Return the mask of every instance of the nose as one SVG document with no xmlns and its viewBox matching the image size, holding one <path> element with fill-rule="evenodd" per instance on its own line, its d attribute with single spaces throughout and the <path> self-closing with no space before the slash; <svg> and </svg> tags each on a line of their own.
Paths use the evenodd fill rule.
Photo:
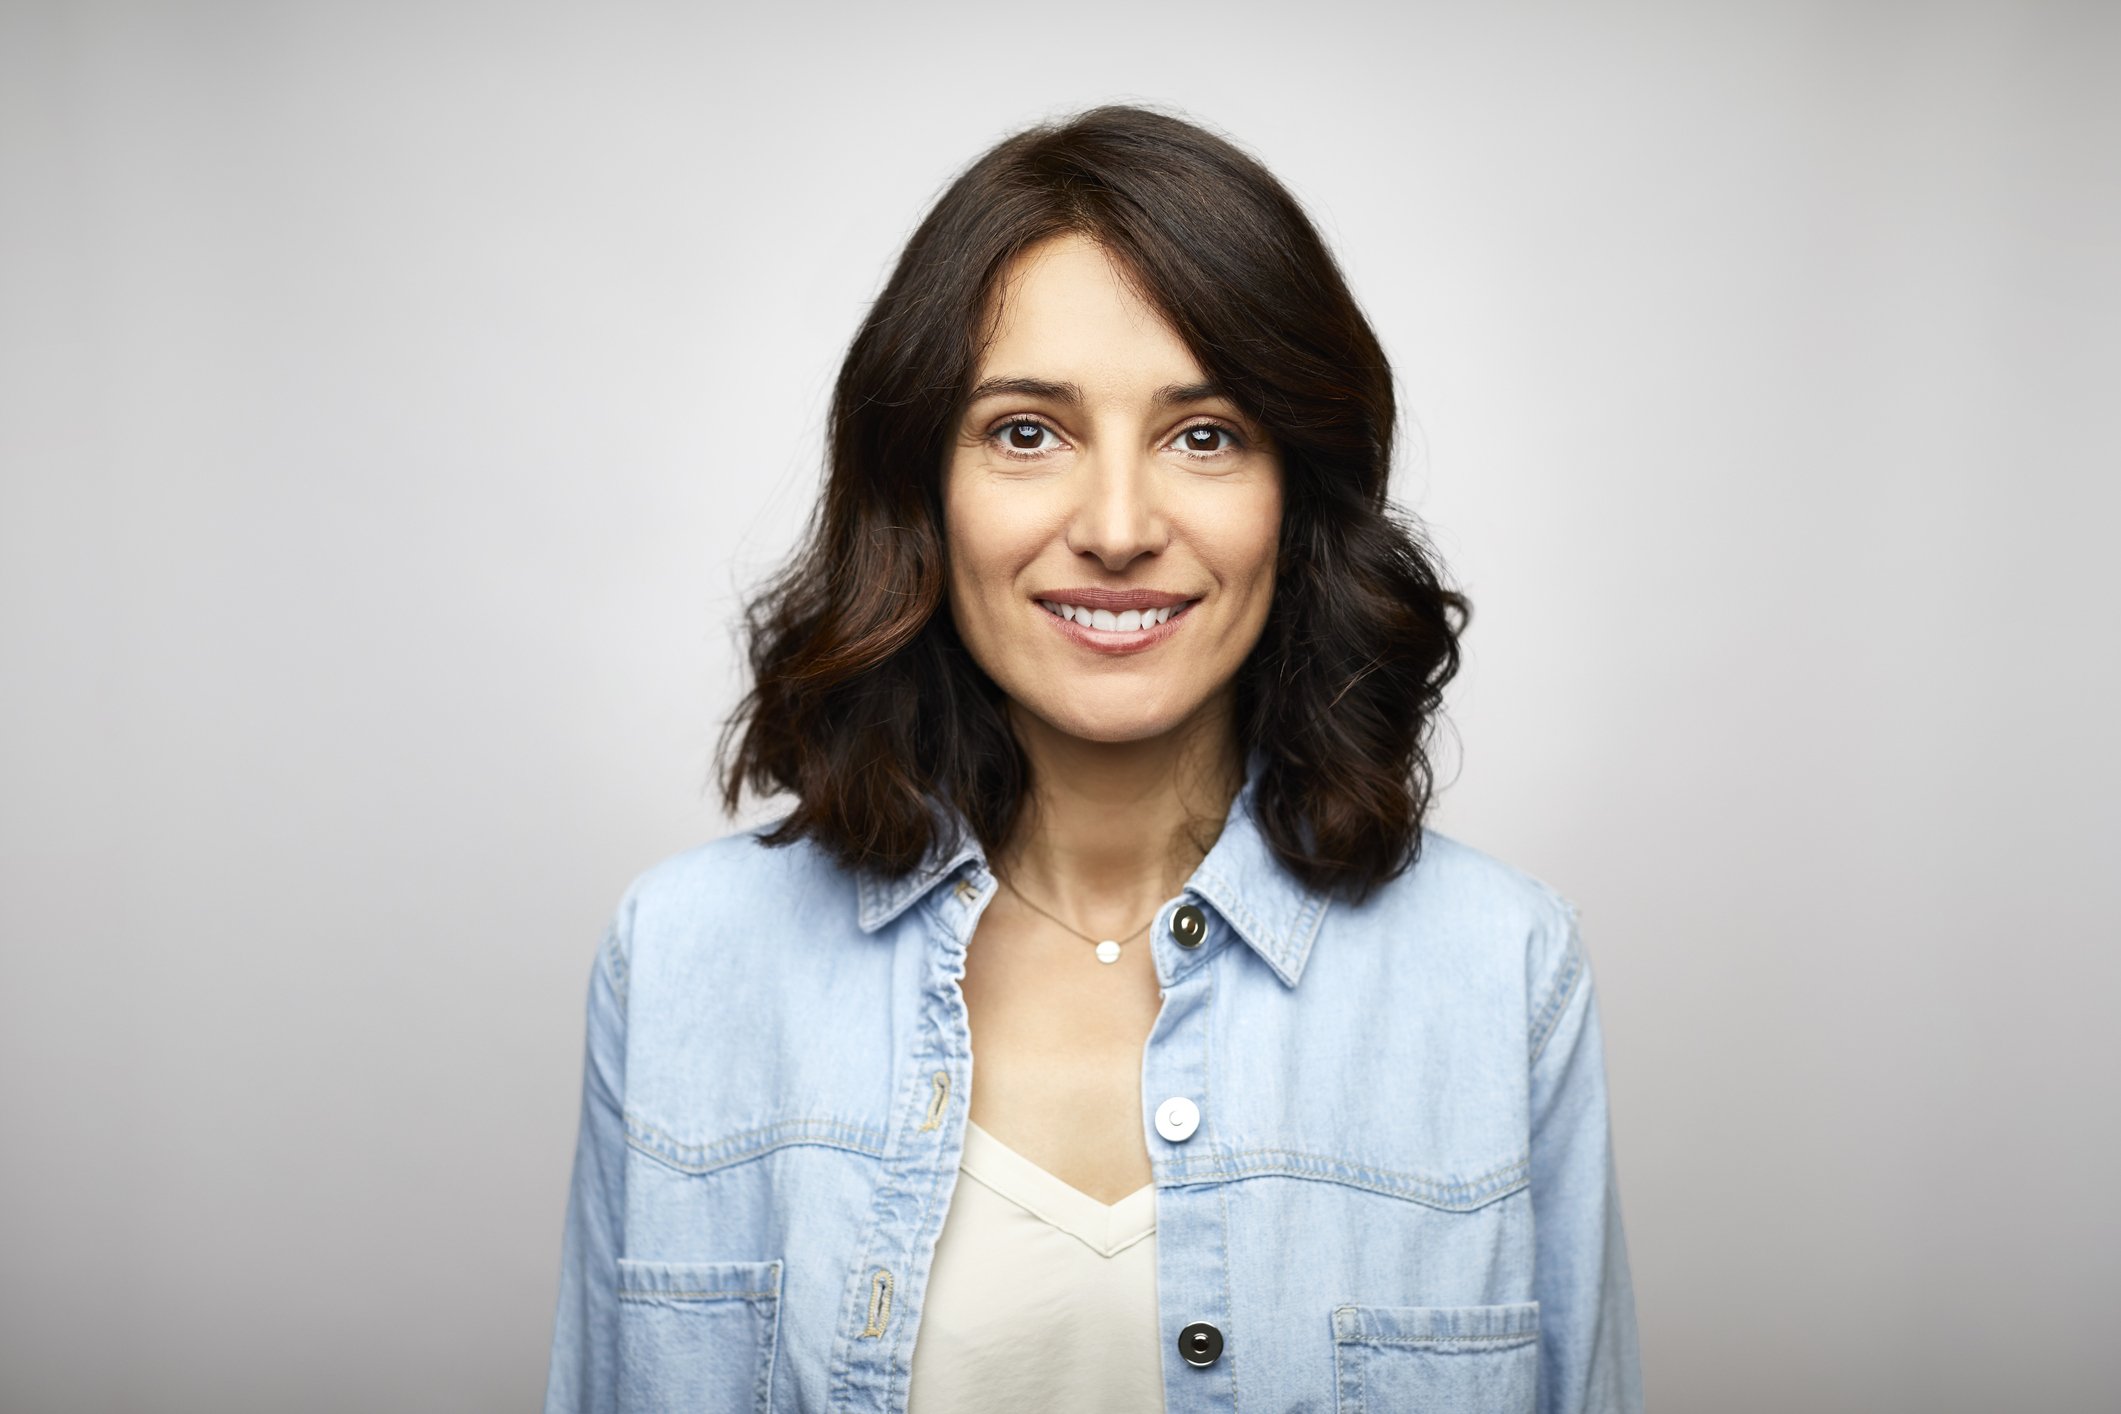
<svg viewBox="0 0 2121 1414">
<path fill-rule="evenodd" d="M 1160 552 L 1169 541 L 1169 530 L 1161 500 L 1161 488 L 1154 460 L 1147 452 L 1102 450 L 1082 458 L 1076 465 L 1076 500 L 1068 522 L 1067 543 L 1075 553 L 1096 556 L 1108 571 L 1121 572 L 1139 555 Z"/>
</svg>

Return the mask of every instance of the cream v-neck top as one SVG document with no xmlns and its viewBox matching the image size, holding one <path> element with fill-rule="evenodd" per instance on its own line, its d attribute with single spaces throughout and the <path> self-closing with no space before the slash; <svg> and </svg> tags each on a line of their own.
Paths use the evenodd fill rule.
<svg viewBox="0 0 2121 1414">
<path fill-rule="evenodd" d="M 1152 1183 L 1108 1206 L 1067 1184 L 968 1119 L 960 1171 L 935 1251 L 912 1357 L 908 1414 L 1043 1414 L 1162 1411 L 1161 1347 L 1156 1296 L 1155 1191 Z"/>
</svg>

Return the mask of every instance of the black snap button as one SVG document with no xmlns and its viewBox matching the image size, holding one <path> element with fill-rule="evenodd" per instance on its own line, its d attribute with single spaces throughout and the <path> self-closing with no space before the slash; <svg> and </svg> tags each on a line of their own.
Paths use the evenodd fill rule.
<svg viewBox="0 0 2121 1414">
<path fill-rule="evenodd" d="M 1182 905 L 1174 912 L 1170 926 L 1171 935 L 1180 947 L 1190 948 L 1198 947 L 1205 939 L 1206 927 L 1205 915 L 1198 906 L 1189 903 Z"/>
<path fill-rule="evenodd" d="M 1205 1322 L 1194 1322 L 1184 1327 L 1179 1334 L 1178 1347 L 1182 1356 L 1189 1364 L 1199 1367 L 1211 1365 L 1218 1359 L 1223 1346 L 1223 1336 L 1215 1325 Z"/>
</svg>

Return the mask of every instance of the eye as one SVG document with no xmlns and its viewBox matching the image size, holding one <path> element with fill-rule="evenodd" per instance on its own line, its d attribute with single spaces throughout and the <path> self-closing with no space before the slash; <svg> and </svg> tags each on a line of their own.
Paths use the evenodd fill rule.
<svg viewBox="0 0 2121 1414">
<path fill-rule="evenodd" d="M 1035 419 L 1017 417 L 1001 423 L 988 433 L 989 440 L 997 445 L 1007 454 L 1018 456 L 1036 456 L 1050 449 L 1042 439 L 1056 435 L 1048 425 Z"/>
<path fill-rule="evenodd" d="M 1173 443 L 1179 450 L 1194 455 L 1210 456 L 1242 446 L 1242 441 L 1234 430 L 1219 424 L 1201 423 L 1183 429 Z"/>
</svg>

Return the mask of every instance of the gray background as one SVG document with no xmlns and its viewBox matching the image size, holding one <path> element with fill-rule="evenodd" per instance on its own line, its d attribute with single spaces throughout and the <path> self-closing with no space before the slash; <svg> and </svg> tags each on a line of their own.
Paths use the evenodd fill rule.
<svg viewBox="0 0 2121 1414">
<path fill-rule="evenodd" d="M 1659 1411 L 2106 1409 L 2117 1405 L 2115 1160 L 2117 939 L 2113 390 L 2121 370 L 2121 28 L 2111 5 L 851 6 L 8 3 L 0 13 L 0 871 L 0 1404 L 11 1410 L 505 1410 L 535 1406 L 545 1372 L 591 951 L 621 888 L 647 863 L 732 828 L 703 791 L 714 730 L 734 698 L 739 599 L 785 552 L 814 494 L 824 399 L 840 353 L 910 226 L 959 165 L 1008 129 L 1103 98 L 1170 103 L 1256 150 L 1310 206 L 1397 362 L 1408 422 L 1396 487 L 1477 604 L 1436 824 L 1576 897 L 1600 981 L 1649 1399 Z"/>
</svg>

